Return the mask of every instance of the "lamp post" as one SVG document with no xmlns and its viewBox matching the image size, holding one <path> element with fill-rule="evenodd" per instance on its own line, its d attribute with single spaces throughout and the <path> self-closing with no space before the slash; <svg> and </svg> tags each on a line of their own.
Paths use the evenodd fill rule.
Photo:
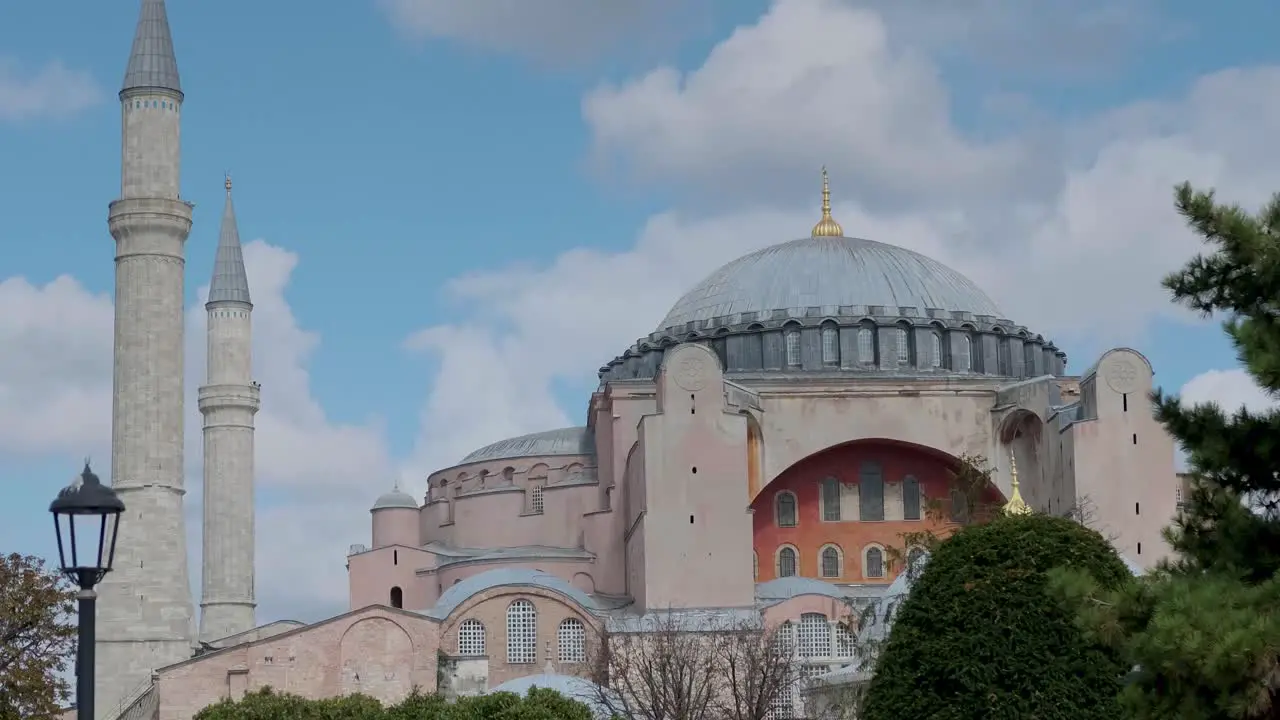
<svg viewBox="0 0 1280 720">
<path fill-rule="evenodd" d="M 83 472 L 72 484 L 61 490 L 49 508 L 54 517 L 61 571 L 80 588 L 78 595 L 78 627 L 76 707 L 79 720 L 94 720 L 94 659 L 96 595 L 93 589 L 112 568 L 119 518 L 126 507 L 111 488 L 103 485 L 86 462 Z"/>
</svg>

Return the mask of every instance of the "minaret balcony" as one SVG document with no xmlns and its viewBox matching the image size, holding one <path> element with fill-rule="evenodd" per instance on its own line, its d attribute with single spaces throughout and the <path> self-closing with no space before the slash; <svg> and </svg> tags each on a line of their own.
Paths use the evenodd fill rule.
<svg viewBox="0 0 1280 720">
<path fill-rule="evenodd" d="M 225 409 L 241 409 L 256 413 L 260 406 L 260 388 L 257 383 L 243 385 L 233 384 L 205 385 L 198 389 L 198 405 L 200 412 L 205 413 Z"/>
</svg>

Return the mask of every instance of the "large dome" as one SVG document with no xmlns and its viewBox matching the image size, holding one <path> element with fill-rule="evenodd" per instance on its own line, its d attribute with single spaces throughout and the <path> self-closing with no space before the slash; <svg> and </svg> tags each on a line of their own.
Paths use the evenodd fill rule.
<svg viewBox="0 0 1280 720">
<path fill-rule="evenodd" d="M 781 310 L 801 310 L 812 307 L 872 306 L 916 308 L 922 315 L 926 309 L 966 312 L 978 316 L 1004 317 L 993 301 L 973 282 L 951 268 L 923 255 L 897 246 L 863 239 L 840 237 L 810 237 L 772 246 L 741 257 L 720 268 L 689 291 L 673 307 L 656 330 L 745 313 Z"/>
</svg>

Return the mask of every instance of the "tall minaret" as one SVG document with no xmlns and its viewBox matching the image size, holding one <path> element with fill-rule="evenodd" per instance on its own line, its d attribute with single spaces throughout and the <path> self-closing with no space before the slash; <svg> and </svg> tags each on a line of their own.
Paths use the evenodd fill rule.
<svg viewBox="0 0 1280 720">
<path fill-rule="evenodd" d="M 180 120 L 183 98 L 164 0 L 143 0 L 120 97 L 123 123 L 121 197 L 109 206 L 109 229 L 116 242 L 112 484 L 128 509 L 119 522 L 115 568 L 99 587 L 96 696 L 101 718 L 109 714 L 149 678 L 152 670 L 191 657 L 194 630 L 184 513 L 184 245 L 191 227 L 192 206 L 180 198 Z"/>
<path fill-rule="evenodd" d="M 200 641 L 210 642 L 255 628 L 254 555 L 254 419 L 260 405 L 259 387 L 252 379 L 251 342 L 251 302 L 228 176 L 225 185 L 227 195 L 207 304 L 207 384 L 199 389 L 199 408 L 204 418 L 203 533 L 203 572 L 200 631 Z"/>
</svg>

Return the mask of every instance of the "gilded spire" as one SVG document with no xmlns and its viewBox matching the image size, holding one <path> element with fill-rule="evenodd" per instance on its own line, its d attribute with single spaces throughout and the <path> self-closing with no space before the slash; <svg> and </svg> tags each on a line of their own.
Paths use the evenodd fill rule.
<svg viewBox="0 0 1280 720">
<path fill-rule="evenodd" d="M 1011 494 L 1010 498 L 1004 507 L 1005 514 L 1010 515 L 1026 515 L 1031 513 L 1032 509 L 1024 500 L 1021 496 L 1015 458 L 1011 451 L 1010 456 L 1011 490 Z"/>
<path fill-rule="evenodd" d="M 830 189 L 827 170 L 824 165 L 822 172 L 823 187 L 822 192 L 822 218 L 814 227 L 811 233 L 812 237 L 843 237 L 843 230 L 839 223 L 834 220 L 831 214 Z"/>
</svg>

